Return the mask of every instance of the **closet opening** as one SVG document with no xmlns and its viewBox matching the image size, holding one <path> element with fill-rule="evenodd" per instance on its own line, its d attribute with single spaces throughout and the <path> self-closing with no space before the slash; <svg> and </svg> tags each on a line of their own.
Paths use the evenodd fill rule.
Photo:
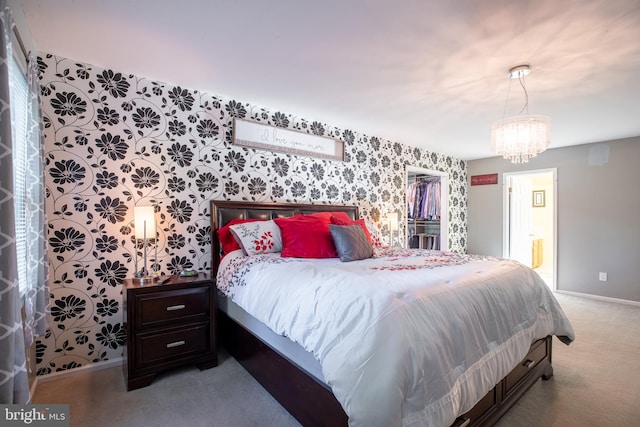
<svg viewBox="0 0 640 427">
<path fill-rule="evenodd" d="M 448 251 L 448 199 L 449 173 L 412 166 L 406 166 L 406 205 L 405 218 L 407 222 L 405 243 L 407 248 L 421 248 Z"/>
</svg>

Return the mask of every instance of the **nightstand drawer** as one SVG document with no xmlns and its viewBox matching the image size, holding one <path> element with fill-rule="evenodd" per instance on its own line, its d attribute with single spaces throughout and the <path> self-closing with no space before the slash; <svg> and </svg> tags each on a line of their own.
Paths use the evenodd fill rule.
<svg viewBox="0 0 640 427">
<path fill-rule="evenodd" d="M 142 368 L 159 364 L 166 361 L 172 361 L 178 358 L 191 356 L 199 353 L 203 353 L 210 350 L 209 333 L 209 327 L 208 323 L 204 323 L 178 329 L 157 333 L 141 334 L 137 337 L 136 368 Z"/>
<path fill-rule="evenodd" d="M 186 322 L 190 321 L 205 320 L 209 315 L 209 287 L 195 287 L 195 288 L 161 292 L 142 295 L 136 299 L 138 306 L 136 309 L 138 314 L 136 318 L 136 327 L 140 329 L 152 327 L 165 323 L 173 324 L 177 320 Z"/>
<path fill-rule="evenodd" d="M 201 273 L 197 276 L 189 277 L 172 276 L 167 282 L 140 283 L 128 278 L 123 283 L 123 306 L 125 313 L 127 338 L 123 358 L 123 367 L 128 391 L 147 386 L 152 383 L 158 372 L 192 363 L 201 369 L 207 369 L 217 365 L 215 326 L 215 284 L 208 274 Z"/>
<path fill-rule="evenodd" d="M 523 378 L 525 377 L 529 371 L 547 356 L 547 350 L 546 339 L 540 340 L 532 346 L 533 348 L 525 358 L 506 378 L 505 386 L 506 388 L 505 392 L 509 393 L 514 386 Z"/>
</svg>

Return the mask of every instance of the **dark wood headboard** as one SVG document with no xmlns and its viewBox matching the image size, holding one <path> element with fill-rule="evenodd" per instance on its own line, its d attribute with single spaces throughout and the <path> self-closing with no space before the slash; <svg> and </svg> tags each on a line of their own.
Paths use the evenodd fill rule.
<svg viewBox="0 0 640 427">
<path fill-rule="evenodd" d="M 288 217 L 299 214 L 308 214 L 320 212 L 336 212 L 340 211 L 345 212 L 353 219 L 359 219 L 358 206 L 334 205 L 258 202 L 224 201 L 212 200 L 210 203 L 211 207 L 210 211 L 211 225 L 212 265 L 212 277 L 215 279 L 221 256 L 221 246 L 217 234 L 217 230 L 233 219 L 262 219 L 266 220 L 283 217 Z"/>
</svg>

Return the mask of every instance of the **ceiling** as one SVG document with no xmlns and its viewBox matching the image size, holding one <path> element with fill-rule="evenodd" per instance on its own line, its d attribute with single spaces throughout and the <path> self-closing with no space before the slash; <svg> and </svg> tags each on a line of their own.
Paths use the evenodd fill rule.
<svg viewBox="0 0 640 427">
<path fill-rule="evenodd" d="M 520 64 L 531 64 L 532 72 L 526 79 L 530 113 L 551 116 L 551 148 L 616 139 L 640 135 L 640 0 L 400 0 L 321 0 L 193 0 L 181 1 L 149 0 L 21 0 L 37 50 L 147 78 L 207 92 L 332 125 L 469 160 L 490 157 L 490 124 L 504 115 L 517 115 L 526 102 L 521 86 L 507 78 L 507 69 Z"/>
</svg>

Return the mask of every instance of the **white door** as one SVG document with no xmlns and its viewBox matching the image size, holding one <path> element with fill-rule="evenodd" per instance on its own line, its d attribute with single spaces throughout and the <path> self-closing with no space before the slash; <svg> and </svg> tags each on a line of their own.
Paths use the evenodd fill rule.
<svg viewBox="0 0 640 427">
<path fill-rule="evenodd" d="M 513 259 L 531 267 L 533 258 L 533 241 L 538 242 L 537 259 L 538 263 L 535 270 L 544 280 L 552 290 L 557 289 L 556 279 L 557 275 L 557 173 L 555 169 L 536 170 L 512 173 L 505 173 L 503 179 L 504 186 L 503 237 L 503 257 Z M 533 190 L 543 192 L 543 203 L 533 206 Z M 542 242 L 542 250 L 539 249 Z"/>
<path fill-rule="evenodd" d="M 509 258 L 516 260 L 530 268 L 532 264 L 532 220 L 531 203 L 532 185 L 531 181 L 528 177 L 520 176 L 511 176 L 510 194 L 509 243 Z"/>
</svg>

